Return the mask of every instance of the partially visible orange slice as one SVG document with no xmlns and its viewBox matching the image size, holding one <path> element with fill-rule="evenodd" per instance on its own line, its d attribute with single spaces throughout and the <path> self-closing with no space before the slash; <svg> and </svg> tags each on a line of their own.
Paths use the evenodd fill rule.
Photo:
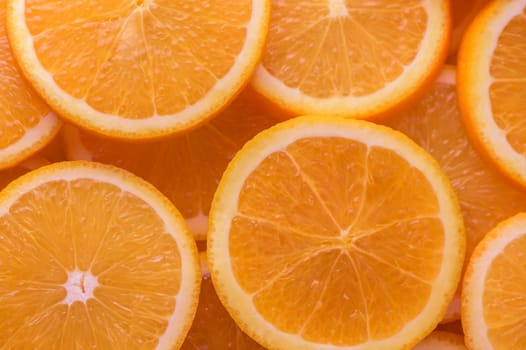
<svg viewBox="0 0 526 350">
<path fill-rule="evenodd" d="M 526 322 L 525 318 L 526 300 L 526 261 L 524 257 L 526 249 L 526 214 L 522 213 L 502 222 L 483 239 L 474 251 L 464 278 L 462 298 L 462 321 L 468 347 L 477 350 L 498 350 L 521 349 L 526 348 Z"/>
<path fill-rule="evenodd" d="M 200 253 L 202 272 L 202 281 L 198 309 L 194 321 L 186 339 L 181 349 L 186 350 L 264 350 L 264 348 L 241 331 L 219 300 L 212 283 L 210 272 L 207 265 L 205 252 Z"/>
<path fill-rule="evenodd" d="M 267 114 L 252 104 L 245 94 L 241 95 L 217 117 L 203 126 L 183 136 L 177 136 L 159 141 L 138 143 L 134 144 L 100 137 L 70 126 L 65 126 L 63 134 L 67 157 L 71 160 L 83 159 L 116 165 L 133 172 L 153 184 L 175 204 L 185 218 L 196 239 L 206 239 L 208 214 L 212 198 L 218 183 L 228 163 L 245 142 L 257 133 L 275 123 Z"/>
<path fill-rule="evenodd" d="M 452 333 L 445 332 L 435 331 L 428 336 L 420 343 L 415 347 L 414 346 L 413 350 L 467 350 L 467 349 L 464 343 L 464 337 L 460 335 Z"/>
<path fill-rule="evenodd" d="M 93 131 L 114 137 L 130 139 L 159 137 L 183 131 L 201 124 L 227 105 L 248 81 L 261 56 L 268 28 L 270 0 L 251 0 L 190 2 L 183 0 L 94 0 L 88 2 L 81 0 L 7 0 L 7 23 L 11 45 L 25 75 L 52 107 L 71 122 Z"/>
<path fill-rule="evenodd" d="M 457 287 L 463 263 L 465 239 L 460 210 L 450 184 L 434 159 L 404 135 L 389 128 L 363 121 L 315 116 L 296 118 L 265 130 L 248 142 L 230 163 L 215 194 L 210 214 L 208 241 L 208 260 L 217 294 L 231 315 L 245 332 L 264 346 L 273 349 L 404 349 L 416 344 L 433 330 L 442 317 Z"/>
<path fill-rule="evenodd" d="M 403 132 L 414 140 L 436 158 L 451 181 L 459 200 L 465 224 L 467 236 L 466 256 L 469 257 L 477 244 L 497 223 L 521 211 L 526 211 L 526 192 L 517 187 L 485 162 L 470 143 L 458 111 L 456 88 L 456 78 L 455 67 L 447 66 L 434 84 L 430 91 L 417 103 L 407 111 L 392 119 L 387 124 Z M 460 294 L 456 299 L 446 314 L 445 321 L 451 321 L 460 318 Z"/>
<path fill-rule="evenodd" d="M 149 184 L 128 172 L 110 166 L 85 162 L 62 162 L 43 167 L 21 176 L 0 193 L 0 348 L 13 349 L 77 349 L 81 348 L 114 349 L 171 349 L 180 347 L 191 324 L 197 305 L 200 278 L 198 257 L 195 244 L 182 218 L 173 205 Z"/>
<path fill-rule="evenodd" d="M 251 84 L 255 91 L 285 116 L 308 114 L 336 115 L 357 118 L 370 119 L 381 115 L 392 114 L 406 106 L 425 90 L 438 74 L 447 55 L 451 21 L 448 0 L 399 0 L 355 1 L 333 0 L 325 1 L 294 0 L 272 2 L 271 17 L 268 40 L 262 61 L 256 71 Z"/>
<path fill-rule="evenodd" d="M 8 184 L 22 175 L 32 170 L 34 170 L 42 166 L 50 164 L 50 163 L 47 159 L 40 156 L 36 155 L 20 163 L 16 166 L 1 170 L 0 171 L 0 190 L 7 186 Z"/>
<path fill-rule="evenodd" d="M 526 17 L 526 0 L 510 0 L 508 1 L 493 1 L 479 13 L 466 32 L 458 56 L 458 99 L 462 117 L 467 130 L 473 142 L 492 164 L 511 179 L 526 187 L 526 125 L 524 115 L 526 96 Z"/>
<path fill-rule="evenodd" d="M 58 131 L 61 123 L 58 118 L 25 80 L 20 73 L 12 55 L 5 28 L 5 0 L 0 0 L 0 169 L 4 169 L 12 166 L 29 157 L 50 142 Z"/>
</svg>

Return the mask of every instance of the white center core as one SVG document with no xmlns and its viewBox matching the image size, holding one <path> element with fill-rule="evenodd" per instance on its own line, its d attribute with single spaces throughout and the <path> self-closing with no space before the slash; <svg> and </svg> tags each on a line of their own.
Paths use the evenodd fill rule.
<svg viewBox="0 0 526 350">
<path fill-rule="evenodd" d="M 332 17 L 344 17 L 349 15 L 349 13 L 345 3 L 345 0 L 329 0 L 329 16 Z"/>
<path fill-rule="evenodd" d="M 93 276 L 90 271 L 85 271 L 75 270 L 69 273 L 68 279 L 64 286 L 67 292 L 64 302 L 69 305 L 77 301 L 85 303 L 88 299 L 93 298 L 93 292 L 95 288 L 99 285 L 98 282 L 97 277 Z"/>
</svg>

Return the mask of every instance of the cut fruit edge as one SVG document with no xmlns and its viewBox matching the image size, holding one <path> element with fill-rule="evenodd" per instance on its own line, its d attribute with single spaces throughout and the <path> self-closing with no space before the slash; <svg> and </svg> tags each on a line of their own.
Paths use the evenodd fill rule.
<svg viewBox="0 0 526 350">
<path fill-rule="evenodd" d="M 84 100 L 76 98 L 65 92 L 60 88 L 51 75 L 42 65 L 33 48 L 33 38 L 25 22 L 25 0 L 12 0 L 7 3 L 7 14 L 6 18 L 8 38 L 13 52 L 25 77 L 54 110 L 67 120 L 83 128 L 99 134 L 103 134 L 114 138 L 127 139 L 150 139 L 161 138 L 197 127 L 216 115 L 234 99 L 248 82 L 262 55 L 266 39 L 270 17 L 270 0 L 252 0 L 252 13 L 250 22 L 247 26 L 247 31 L 243 48 L 228 73 L 215 84 L 213 88 L 196 103 L 177 113 L 170 115 L 156 115 L 142 119 L 128 119 L 115 115 L 107 114 L 96 110 L 87 104 Z"/>
<path fill-rule="evenodd" d="M 506 134 L 496 123 L 493 117 L 491 102 L 489 96 L 490 85 L 494 80 L 489 72 L 493 53 L 497 47 L 499 37 L 512 18 L 523 12 L 525 2 L 517 1 L 504 2 L 496 1 L 486 6 L 477 16 L 468 28 L 464 36 L 459 50 L 457 67 L 458 77 L 457 91 L 460 114 L 470 140 L 487 162 L 507 178 L 522 186 L 526 186 L 526 158 L 513 149 L 506 139 Z"/>
<path fill-rule="evenodd" d="M 60 130 L 62 123 L 56 114 L 52 112 L 50 112 L 42 117 L 40 121 L 33 127 L 26 130 L 25 134 L 18 140 L 4 149 L 0 149 L 0 170 L 14 166 L 30 157 L 50 143 Z"/>
<path fill-rule="evenodd" d="M 449 45 L 451 26 L 451 19 L 449 2 L 443 1 L 423 0 L 423 6 L 427 7 L 426 14 L 435 13 L 443 15 L 429 16 L 426 33 L 422 40 L 423 44 L 413 61 L 398 78 L 372 94 L 360 97 L 351 96 L 343 97 L 318 98 L 302 94 L 298 88 L 289 87 L 275 77 L 261 64 L 257 67 L 250 84 L 257 101 L 261 104 L 271 104 L 270 110 L 277 116 L 283 119 L 306 114 L 327 114 L 351 118 L 373 120 L 389 117 L 403 110 L 424 94 L 440 73 L 441 69 L 447 58 Z M 409 89 L 401 87 L 400 81 L 404 82 L 403 87 L 409 86 Z M 432 27 L 436 30 L 428 30 Z"/>
<path fill-rule="evenodd" d="M 189 330 L 196 312 L 201 282 L 201 272 L 197 248 L 190 232 L 186 226 L 181 215 L 169 200 L 150 184 L 134 175 L 117 167 L 84 161 L 67 161 L 44 166 L 23 175 L 12 182 L 0 193 L 0 216 L 5 215 L 13 204 L 23 195 L 46 183 L 59 180 L 68 181 L 79 179 L 89 179 L 96 180 L 113 185 L 143 200 L 154 210 L 164 223 L 166 232 L 174 238 L 181 258 L 181 281 L 179 293 L 173 297 L 177 300 L 175 311 L 171 316 L 165 332 L 159 339 L 157 349 L 169 349 L 180 346 Z"/>
<path fill-rule="evenodd" d="M 487 273 L 491 265 L 497 256 L 501 254 L 508 245 L 516 239 L 526 235 L 526 213 L 521 213 L 499 223 L 494 229 L 489 232 L 477 246 L 474 251 L 467 268 L 464 278 L 462 292 L 462 325 L 465 333 L 466 341 L 472 349 L 494 349 L 487 336 L 487 328 L 484 321 L 483 302 L 483 294 L 485 290 L 484 286 Z"/>
<path fill-rule="evenodd" d="M 240 287 L 233 273 L 230 259 L 225 255 L 229 250 L 229 236 L 231 220 L 237 213 L 237 199 L 247 178 L 265 158 L 301 138 L 325 136 L 340 137 L 357 141 L 369 146 L 380 146 L 396 152 L 433 181 L 428 181 L 434 189 L 440 206 L 440 214 L 446 235 L 444 245 L 444 253 L 441 270 L 433 284 L 433 289 L 430 300 L 419 316 L 412 320 L 396 336 L 379 341 L 372 341 L 345 349 L 376 349 L 385 347 L 386 342 L 389 346 L 400 347 L 416 344 L 432 331 L 443 317 L 449 303 L 453 299 L 461 274 L 465 251 L 465 233 L 459 205 L 451 185 L 434 158 L 403 134 L 390 128 L 359 120 L 332 118 L 328 119 L 322 116 L 302 116 L 276 125 L 262 132 L 245 144 L 241 151 L 237 153 L 225 172 L 214 197 L 210 214 L 207 251 L 212 280 L 221 301 L 241 329 L 251 337 L 267 347 L 282 343 L 288 349 L 318 350 L 320 345 L 307 342 L 298 335 L 283 332 L 268 323 L 257 311 L 249 296 Z M 342 348 L 324 343 L 323 348 L 329 350 Z M 387 130 L 391 136 L 387 137 Z"/>
</svg>

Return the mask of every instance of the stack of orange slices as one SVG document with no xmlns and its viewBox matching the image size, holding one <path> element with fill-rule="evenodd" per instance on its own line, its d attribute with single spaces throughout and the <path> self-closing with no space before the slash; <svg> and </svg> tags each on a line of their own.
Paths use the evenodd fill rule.
<svg viewBox="0 0 526 350">
<path fill-rule="evenodd" d="M 255 0 L 190 2 L 181 0 L 0 0 L 0 309 L 0 349 L 367 350 L 502 350 L 526 348 L 524 312 L 526 305 L 526 121 L 526 0 L 322 0 Z"/>
</svg>

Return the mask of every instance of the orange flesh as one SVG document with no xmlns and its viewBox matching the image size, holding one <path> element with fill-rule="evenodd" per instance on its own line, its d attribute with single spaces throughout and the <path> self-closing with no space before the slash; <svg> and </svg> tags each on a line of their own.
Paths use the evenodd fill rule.
<svg viewBox="0 0 526 350">
<path fill-rule="evenodd" d="M 262 63 L 269 73 L 289 87 L 297 88 L 305 95 L 320 98 L 335 96 L 364 96 L 378 91 L 400 76 L 406 66 L 414 60 L 426 29 L 427 16 L 420 0 L 388 1 L 353 1 L 351 6 L 350 1 L 313 2 L 302 0 L 294 0 L 285 2 L 273 2 L 268 41 Z"/>
<path fill-rule="evenodd" d="M 499 37 L 497 47 L 493 54 L 492 60 L 490 66 L 490 74 L 494 80 L 490 87 L 489 92 L 493 116 L 498 126 L 506 133 L 508 141 L 515 151 L 521 154 L 526 154 L 526 124 L 524 121 L 524 101 L 526 101 L 526 39 L 522 36 L 526 30 L 526 7 L 521 15 L 514 17 L 507 25 Z"/>
<path fill-rule="evenodd" d="M 422 311 L 431 292 L 431 284 L 438 274 L 444 242 L 444 233 L 439 217 L 439 206 L 433 190 L 423 174 L 394 152 L 377 146 L 368 148 L 357 142 L 336 137 L 320 137 L 299 140 L 287 146 L 284 151 L 270 154 L 246 179 L 239 198 L 238 213 L 233 219 L 229 237 L 230 256 L 235 277 L 246 293 L 253 294 L 253 301 L 260 315 L 283 332 L 297 334 L 309 341 L 349 346 L 369 340 L 379 340 L 393 335 Z M 407 252 L 401 257 L 399 251 Z"/>
<path fill-rule="evenodd" d="M 33 90 L 22 77 L 13 58 L 5 30 L 5 0 L 0 0 L 0 110 L 0 130 L 2 130 L 0 140 L 0 150 L 13 144 L 22 138 L 28 130 L 36 126 L 44 116 L 50 112 L 49 108 Z"/>
<path fill-rule="evenodd" d="M 181 349 L 184 350 L 224 350 L 228 349 L 237 350 L 263 350 L 265 349 L 240 330 L 221 303 L 214 289 L 209 273 L 204 273 L 202 281 L 199 302 L 196 316 L 184 344 Z"/>
<path fill-rule="evenodd" d="M 0 264 L 3 268 L 0 275 L 0 347 L 15 348 L 47 348 L 70 349 L 76 346 L 96 346 L 100 348 L 152 348 L 156 346 L 158 338 L 165 331 L 168 321 L 175 308 L 175 296 L 180 289 L 181 261 L 175 240 L 164 230 L 164 224 L 153 209 L 141 199 L 112 185 L 87 179 L 56 181 L 45 183 L 22 195 L 9 209 L 0 222 Z M 64 299 L 67 293 L 63 285 L 73 270 L 88 271 L 98 279 L 98 285 L 94 290 L 94 297 L 84 302 L 76 300 L 68 306 Z M 97 216 L 97 221 L 88 219 Z M 84 292 L 85 282 L 81 282 Z"/>
<path fill-rule="evenodd" d="M 243 46 L 247 25 L 251 16 L 251 0 L 242 0 L 226 3 L 215 0 L 209 0 L 191 4 L 183 0 L 167 0 L 151 1 L 119 0 L 115 1 L 95 0 L 77 2 L 66 0 L 27 0 L 25 13 L 27 25 L 34 39 L 36 53 L 41 63 L 61 89 L 76 98 L 83 100 L 94 109 L 106 114 L 115 114 L 132 119 L 148 118 L 154 115 L 167 115 L 176 113 L 202 99 L 221 78 L 229 71 Z"/>
<path fill-rule="evenodd" d="M 526 268 L 526 262 L 523 255 L 526 250 L 526 235 L 521 235 L 510 243 L 492 262 L 486 275 L 482 303 L 485 322 L 488 328 L 487 333 L 490 342 L 498 349 L 519 349 L 526 348 L 526 317 L 526 276 L 524 272 Z"/>
<path fill-rule="evenodd" d="M 526 194 L 513 186 L 504 178 L 487 165 L 469 142 L 458 112 L 456 101 L 455 85 L 440 82 L 435 84 L 432 90 L 417 104 L 404 114 L 395 120 L 389 121 L 389 125 L 405 133 L 419 144 L 438 160 L 453 186 L 460 202 L 466 228 L 467 236 L 466 257 L 469 257 L 477 244 L 498 222 L 526 209 Z"/>
<path fill-rule="evenodd" d="M 75 140 L 91 154 L 91 160 L 115 165 L 126 169 L 140 176 L 153 184 L 173 202 L 186 219 L 209 214 L 210 204 L 218 183 L 228 163 L 245 142 L 259 131 L 271 126 L 274 122 L 266 114 L 253 106 L 246 96 L 242 95 L 216 118 L 207 124 L 183 136 L 155 142 L 134 144 L 97 137 L 79 130 L 80 138 Z M 81 155 L 73 153 L 70 149 L 68 159 L 78 159 Z"/>
</svg>

